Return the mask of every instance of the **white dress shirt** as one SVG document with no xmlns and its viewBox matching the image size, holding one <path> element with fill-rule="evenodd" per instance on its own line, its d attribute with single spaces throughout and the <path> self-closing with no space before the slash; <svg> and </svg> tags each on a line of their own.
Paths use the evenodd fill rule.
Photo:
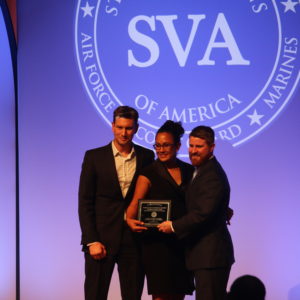
<svg viewBox="0 0 300 300">
<path fill-rule="evenodd" d="M 112 149 L 114 157 L 116 169 L 123 197 L 125 197 L 127 193 L 132 180 L 136 170 L 136 155 L 133 146 L 131 151 L 126 157 L 121 154 L 117 149 L 113 141 L 112 143 Z"/>
</svg>

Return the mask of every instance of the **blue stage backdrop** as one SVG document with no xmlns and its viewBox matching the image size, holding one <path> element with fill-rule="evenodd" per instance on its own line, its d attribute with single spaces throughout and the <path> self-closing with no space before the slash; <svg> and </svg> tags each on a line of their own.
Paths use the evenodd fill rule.
<svg viewBox="0 0 300 300">
<path fill-rule="evenodd" d="M 16 295 L 16 238 L 16 220 L 15 216 L 16 210 L 16 171 L 15 150 L 16 146 L 15 139 L 15 92 L 13 66 L 9 38 L 10 28 L 6 21 L 9 21 L 7 9 L 0 0 L 0 235 L 1 239 L 0 248 L 0 299 L 15 299 Z"/>
<path fill-rule="evenodd" d="M 20 178 L 21 240 L 21 300 L 83 299 L 84 263 L 80 245 L 80 231 L 77 213 L 77 192 L 81 164 L 85 150 L 108 143 L 112 137 L 110 126 L 113 110 L 120 104 L 132 105 L 140 112 L 141 120 L 135 142 L 150 148 L 153 143 L 156 129 L 167 119 L 180 120 L 186 130 L 180 155 L 187 160 L 187 135 L 192 128 L 200 124 L 212 126 L 216 132 L 216 155 L 227 171 L 232 188 L 231 207 L 235 210 L 230 229 L 234 240 L 236 261 L 231 272 L 229 286 L 239 275 L 250 274 L 257 276 L 266 284 L 268 300 L 299 300 L 300 290 L 300 234 L 299 150 L 300 142 L 298 131 L 299 125 L 300 3 L 295 0 L 202 1 L 180 0 L 112 0 L 54 1 L 20 0 L 18 4 L 19 40 L 19 58 Z M 115 273 L 110 292 L 110 299 L 120 299 L 118 280 Z M 150 299 L 145 288 L 145 299 Z"/>
</svg>

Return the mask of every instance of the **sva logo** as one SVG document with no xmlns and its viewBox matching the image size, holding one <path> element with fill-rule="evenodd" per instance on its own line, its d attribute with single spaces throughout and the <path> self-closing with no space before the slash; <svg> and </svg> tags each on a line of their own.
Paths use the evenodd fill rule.
<svg viewBox="0 0 300 300">
<path fill-rule="evenodd" d="M 168 119 L 181 122 L 187 131 L 182 144 L 187 143 L 187 135 L 193 127 L 202 124 L 214 127 L 217 138 L 237 146 L 253 138 L 273 121 L 293 97 L 299 83 L 300 77 L 299 67 L 300 63 L 299 52 L 300 3 L 287 0 L 279 2 L 272 0 L 227 1 L 159 0 L 146 1 L 140 0 L 124 1 L 78 0 L 75 25 L 75 47 L 80 74 L 89 98 L 100 115 L 110 124 L 113 110 L 119 105 L 129 105 L 136 108 L 140 115 L 140 125 L 135 141 L 148 147 L 153 144 L 156 130 Z M 187 152 L 183 146 L 183 155 Z"/>
<path fill-rule="evenodd" d="M 132 50 L 128 51 L 128 66 L 144 67 L 148 67 L 154 64 L 158 60 L 160 51 L 159 45 L 154 39 L 138 30 L 137 27 L 138 23 L 145 22 L 152 31 L 156 31 L 156 22 L 160 22 L 164 29 L 174 53 L 177 59 L 179 66 L 183 67 L 185 66 L 199 26 L 201 21 L 205 20 L 206 16 L 207 15 L 202 14 L 198 15 L 188 15 L 187 18 L 192 21 L 192 25 L 185 48 L 183 47 L 173 22 L 178 19 L 178 15 L 160 16 L 144 16 L 146 15 L 137 16 L 130 20 L 128 28 L 129 35 L 132 40 L 138 44 L 146 48 L 150 52 L 150 57 L 147 61 L 143 62 L 136 59 Z M 215 65 L 215 60 L 210 59 L 213 48 L 223 48 L 227 49 L 231 57 L 226 63 L 228 65 L 249 65 L 250 61 L 243 58 L 235 38 L 223 13 L 219 13 L 214 26 L 203 57 L 197 61 L 197 65 Z M 219 31 L 224 39 L 222 42 L 217 41 L 217 35 Z"/>
</svg>

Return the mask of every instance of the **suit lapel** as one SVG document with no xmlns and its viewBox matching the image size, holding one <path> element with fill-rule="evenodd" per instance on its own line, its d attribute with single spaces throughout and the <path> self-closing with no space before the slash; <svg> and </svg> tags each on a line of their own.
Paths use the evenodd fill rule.
<svg viewBox="0 0 300 300">
<path fill-rule="evenodd" d="M 136 169 L 133 177 L 128 190 L 126 196 L 128 195 L 132 195 L 132 191 L 135 187 L 135 185 L 139 172 L 142 167 L 143 156 L 143 152 L 141 151 L 140 150 L 137 146 L 133 144 L 134 150 L 135 150 L 136 160 Z M 131 200 L 130 198 L 129 200 Z"/>
<path fill-rule="evenodd" d="M 140 150 L 136 145 L 132 145 L 134 146 L 134 148 L 136 156 L 136 167 L 135 176 L 142 167 L 143 156 L 143 152 L 141 151 Z"/>
<path fill-rule="evenodd" d="M 210 165 L 215 163 L 216 162 L 216 158 L 214 157 L 208 160 L 209 161 L 204 162 L 204 164 L 200 166 L 195 177 L 191 180 L 190 186 L 191 186 L 196 182 L 198 177 L 199 177 L 204 173 L 206 169 L 210 167 Z"/>
<path fill-rule="evenodd" d="M 104 161 L 108 164 L 107 173 L 108 178 L 112 178 L 112 189 L 117 189 L 120 196 L 120 197 L 124 198 L 123 197 L 120 185 L 116 168 L 116 166 L 111 143 L 108 145 L 107 146 L 106 158 Z"/>
</svg>

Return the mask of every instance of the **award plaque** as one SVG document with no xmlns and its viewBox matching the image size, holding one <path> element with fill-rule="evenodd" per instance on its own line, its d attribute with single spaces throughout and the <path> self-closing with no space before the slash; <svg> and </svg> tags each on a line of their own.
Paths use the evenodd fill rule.
<svg viewBox="0 0 300 300">
<path fill-rule="evenodd" d="M 138 211 L 138 220 L 144 222 L 144 226 L 149 227 L 155 227 L 159 224 L 170 219 L 171 201 L 172 200 L 155 200 L 141 199 L 139 200 Z"/>
</svg>

